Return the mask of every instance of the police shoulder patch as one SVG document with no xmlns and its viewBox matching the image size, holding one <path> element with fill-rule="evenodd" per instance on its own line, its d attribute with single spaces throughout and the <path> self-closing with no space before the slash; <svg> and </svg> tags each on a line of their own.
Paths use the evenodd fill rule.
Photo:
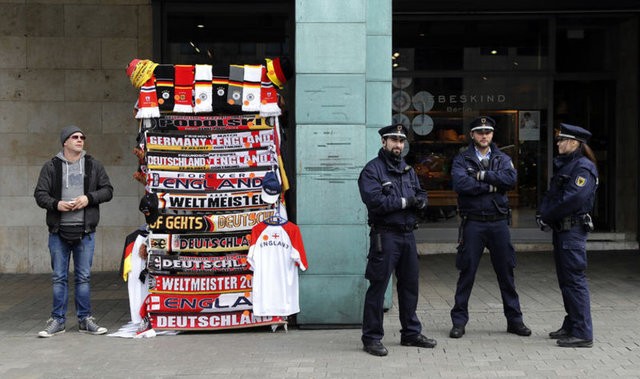
<svg viewBox="0 0 640 379">
<path fill-rule="evenodd" d="M 581 187 L 582 187 L 586 184 L 587 180 L 585 177 L 581 176 L 577 176 L 575 180 L 575 182 L 576 186 Z"/>
</svg>

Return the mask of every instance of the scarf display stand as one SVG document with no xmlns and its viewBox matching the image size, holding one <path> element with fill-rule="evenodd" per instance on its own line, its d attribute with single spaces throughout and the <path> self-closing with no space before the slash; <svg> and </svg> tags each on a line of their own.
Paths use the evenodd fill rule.
<svg viewBox="0 0 640 379">
<path fill-rule="evenodd" d="M 281 88 L 292 75 L 290 64 L 285 58 L 266 59 L 263 65 L 233 65 L 229 66 L 156 64 L 148 60 L 134 59 L 126 70 L 132 84 L 141 91 L 135 109 L 135 118 L 139 120 L 137 144 L 134 150 L 140 164 L 134 178 L 145 186 L 145 197 L 141 200 L 140 209 L 146 216 L 146 240 L 139 252 L 128 250 L 126 255 L 138 254 L 145 259 L 146 267 L 136 273 L 128 269 L 123 255 L 124 278 L 135 280 L 148 289 L 148 296 L 132 305 L 132 312 L 139 312 L 142 319 L 137 332 L 140 336 L 156 335 L 148 331 L 218 330 L 270 326 L 273 332 L 281 325 L 287 326 L 287 316 L 257 316 L 253 314 L 252 291 L 253 272 L 249 268 L 247 260 L 252 227 L 273 218 L 286 220 L 286 209 L 283 202 L 288 183 L 280 154 L 279 95 L 275 87 Z M 262 180 L 267 173 L 275 170 L 283 188 L 275 204 L 261 200 Z"/>
</svg>

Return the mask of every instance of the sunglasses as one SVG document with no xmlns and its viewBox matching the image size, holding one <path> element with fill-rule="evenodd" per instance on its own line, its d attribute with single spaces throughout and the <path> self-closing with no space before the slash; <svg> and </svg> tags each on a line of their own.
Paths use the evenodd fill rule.
<svg viewBox="0 0 640 379">
<path fill-rule="evenodd" d="M 82 135 L 73 135 L 68 138 L 70 138 L 74 140 L 82 140 L 82 141 L 86 140 L 86 136 Z"/>
</svg>

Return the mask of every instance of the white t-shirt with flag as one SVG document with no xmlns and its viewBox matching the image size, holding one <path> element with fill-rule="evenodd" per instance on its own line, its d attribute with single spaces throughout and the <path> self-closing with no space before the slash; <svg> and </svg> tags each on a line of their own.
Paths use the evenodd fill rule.
<svg viewBox="0 0 640 379">
<path fill-rule="evenodd" d="M 298 226 L 291 222 L 275 225 L 263 222 L 253 227 L 251 235 L 251 243 L 248 254 L 248 262 L 254 273 L 252 283 L 253 314 L 257 316 L 286 316 L 300 312 L 299 302 L 298 269 L 304 271 L 308 268 L 307 261 L 301 234 Z"/>
</svg>

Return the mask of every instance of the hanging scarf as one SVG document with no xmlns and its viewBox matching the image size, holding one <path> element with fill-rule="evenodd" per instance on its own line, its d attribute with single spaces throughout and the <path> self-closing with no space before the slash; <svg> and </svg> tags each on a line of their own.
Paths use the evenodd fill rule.
<svg viewBox="0 0 640 379">
<path fill-rule="evenodd" d="M 194 111 L 195 113 L 210 112 L 212 111 L 212 65 L 195 65 L 195 102 Z"/>
<path fill-rule="evenodd" d="M 158 101 L 160 111 L 173 111 L 174 105 L 174 67 L 170 64 L 162 64 L 157 66 L 154 72 L 156 79 L 156 90 Z"/>
<path fill-rule="evenodd" d="M 281 110 L 278 104 L 278 95 L 276 90 L 272 83 L 269 79 L 267 75 L 267 71 L 266 67 L 262 66 L 261 70 L 260 107 L 260 114 L 262 117 L 279 116 L 281 115 Z"/>
<path fill-rule="evenodd" d="M 227 103 L 232 106 L 237 107 L 241 107 L 242 103 L 243 93 L 244 66 L 236 65 L 230 65 L 229 72 L 229 79 L 227 99 Z"/>
<path fill-rule="evenodd" d="M 193 108 L 192 104 L 193 96 L 192 94 L 194 81 L 194 66 L 190 65 L 175 65 L 175 103 L 173 111 L 179 113 L 189 113 L 193 112 Z"/>
<path fill-rule="evenodd" d="M 160 112 L 157 99 L 155 84 L 155 78 L 152 74 L 148 80 L 140 89 L 138 104 L 139 109 L 135 117 L 137 119 L 145 118 L 160 117 Z"/>
<path fill-rule="evenodd" d="M 244 65 L 243 87 L 242 108 L 242 112 L 258 112 L 260 109 L 260 89 L 262 66 L 260 65 Z"/>
</svg>

